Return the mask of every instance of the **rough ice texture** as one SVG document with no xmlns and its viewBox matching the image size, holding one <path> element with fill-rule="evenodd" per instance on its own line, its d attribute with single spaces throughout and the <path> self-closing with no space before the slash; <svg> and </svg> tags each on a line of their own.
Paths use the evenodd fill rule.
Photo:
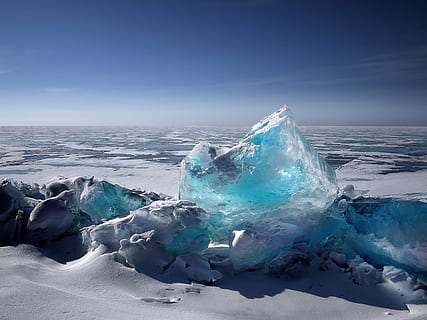
<svg viewBox="0 0 427 320">
<path fill-rule="evenodd" d="M 320 269 L 329 268 L 324 263 L 325 259 L 346 271 L 350 271 L 353 281 L 361 285 L 370 285 L 381 280 L 381 272 L 384 267 L 393 266 L 405 271 L 418 282 L 427 284 L 427 234 L 427 204 L 423 202 L 361 197 L 357 192 L 349 192 L 350 187 L 343 188 L 334 202 L 323 214 L 323 218 L 306 230 L 298 224 L 279 220 L 245 229 L 236 229 L 229 234 L 229 246 L 208 244 L 216 230 L 211 228 L 207 213 L 193 202 L 182 200 L 165 200 L 155 193 L 141 193 L 130 191 L 109 193 L 109 190 L 122 190 L 117 186 L 99 182 L 91 178 L 78 177 L 73 179 L 61 179 L 42 187 L 23 185 L 10 181 L 3 181 L 0 187 L 0 245 L 27 243 L 49 248 L 63 248 L 63 240 L 73 236 L 75 246 L 80 247 L 82 238 L 88 253 L 96 249 L 113 253 L 116 260 L 141 272 L 152 274 L 179 275 L 181 279 L 206 283 L 213 283 L 222 277 L 216 267 L 224 268 L 228 265 L 236 271 L 260 268 L 274 274 L 296 274 L 318 260 Z M 91 192 L 100 193 L 95 197 L 88 197 L 87 208 L 96 207 L 98 200 L 104 198 L 103 189 L 108 195 L 124 199 L 110 199 L 110 206 L 118 205 L 124 216 L 108 219 L 111 210 L 99 221 L 99 215 L 90 210 L 82 211 L 81 200 L 87 185 L 91 187 Z M 135 210 L 123 209 L 129 193 L 152 202 Z M 45 199 L 32 198 L 28 196 L 40 197 Z"/>
<path fill-rule="evenodd" d="M 213 283 L 222 277 L 220 271 L 212 270 L 207 259 L 199 254 L 208 247 L 209 239 L 207 231 L 200 225 L 201 217 L 206 212 L 189 201 L 170 201 L 156 201 L 149 205 L 134 211 L 126 217 L 113 219 L 98 225 L 90 226 L 82 230 L 83 240 L 91 251 L 101 246 L 110 252 L 117 252 L 119 257 L 123 257 L 124 263 L 133 267 L 138 271 L 151 274 L 159 274 L 167 270 L 181 275 L 188 280 L 206 283 Z"/>
<path fill-rule="evenodd" d="M 134 211 L 126 217 L 113 219 L 98 225 L 93 225 L 86 228 L 83 232 L 83 236 L 86 242 L 91 248 L 95 248 L 99 245 L 105 245 L 111 250 L 118 250 L 122 245 L 129 246 L 130 244 L 126 242 L 120 242 L 124 239 L 130 239 L 130 243 L 138 243 L 148 248 L 153 243 L 160 244 L 170 252 L 176 255 L 200 251 L 208 246 L 209 240 L 207 233 L 200 225 L 200 219 L 204 212 L 201 208 L 189 201 L 156 201 L 149 205 Z"/>
<path fill-rule="evenodd" d="M 419 201 L 411 201 L 388 199 L 368 199 L 355 200 L 351 203 L 346 211 L 345 218 L 347 225 L 352 227 L 346 236 L 345 240 L 355 251 L 366 259 L 378 265 L 392 265 L 403 268 L 407 270 L 427 272 L 427 203 Z"/>
<path fill-rule="evenodd" d="M 41 187 L 26 185 L 6 180 L 0 184 L 0 245 L 13 245 L 21 243 L 27 243 L 46 248 L 58 247 L 62 250 L 80 251 L 82 247 L 89 253 L 97 249 L 114 254 L 115 260 L 142 272 L 150 274 L 173 273 L 181 279 L 206 283 L 213 283 L 222 277 L 221 272 L 211 269 L 208 259 L 199 254 L 208 247 L 209 241 L 208 231 L 200 224 L 205 211 L 192 202 L 167 200 L 154 192 L 145 192 L 133 191 L 116 185 L 86 177 L 77 177 L 72 179 L 58 178 Z M 71 248 L 65 248 L 63 239 L 66 243 L 67 236 L 71 243 Z M 27 194 L 38 198 L 29 198 Z"/>
<path fill-rule="evenodd" d="M 98 181 L 93 178 L 79 177 L 72 179 L 59 179 L 51 183 L 46 186 L 46 194 L 54 194 L 65 188 L 76 191 L 76 197 L 80 210 L 88 214 L 93 221 L 125 216 L 129 214 L 131 210 L 137 209 L 150 203 L 150 199 L 144 195 L 117 185 L 104 181 Z"/>
<path fill-rule="evenodd" d="M 305 139 L 295 125 L 289 110 L 285 106 L 255 125 L 249 133 L 235 146 L 229 149 L 222 149 L 206 143 L 197 144 L 182 162 L 180 177 L 179 198 L 194 201 L 209 213 L 210 223 L 221 232 L 244 228 L 249 224 L 267 226 L 280 220 L 297 221 L 301 224 L 316 219 L 332 202 L 336 197 L 337 185 L 334 170 L 317 153 Z"/>
<path fill-rule="evenodd" d="M 98 181 L 93 178 L 83 177 L 78 177 L 71 179 L 67 179 L 59 177 L 40 187 L 36 185 L 32 186 L 17 182 L 6 180 L 2 181 L 0 187 L 0 244 L 7 245 L 23 242 L 44 246 L 53 240 L 71 234 L 77 234 L 80 228 L 98 221 L 118 217 L 128 216 L 131 211 L 142 207 L 152 202 L 151 197 L 159 196 L 153 193 L 147 194 L 129 190 L 120 186 L 111 184 L 105 181 Z"/>
<path fill-rule="evenodd" d="M 377 268 L 385 266 L 394 266 L 415 273 L 427 274 L 427 203 L 422 201 L 404 200 L 389 198 L 373 198 L 357 196 L 354 200 L 345 195 L 341 195 L 326 212 L 327 218 L 323 220 L 304 237 L 308 242 L 321 244 L 323 248 L 329 248 L 345 254 L 352 259 L 359 256 Z M 333 255 L 335 260 L 340 259 Z"/>
</svg>

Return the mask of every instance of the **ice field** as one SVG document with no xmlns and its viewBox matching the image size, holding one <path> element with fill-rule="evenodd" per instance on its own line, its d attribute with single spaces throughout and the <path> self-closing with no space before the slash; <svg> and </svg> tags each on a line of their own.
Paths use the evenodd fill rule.
<svg viewBox="0 0 427 320">
<path fill-rule="evenodd" d="M 298 130 L 286 109 L 282 109 L 250 128 L 33 127 L 0 127 L 0 177 L 9 179 L 2 182 L 0 195 L 1 265 L 2 288 L 0 292 L 4 307 L 0 314 L 4 319 L 27 318 L 29 310 L 38 310 L 31 318 L 44 318 L 53 312 L 56 318 L 66 318 L 70 315 L 80 318 L 129 319 L 152 315 L 167 319 L 178 318 L 282 318 L 286 312 L 291 318 L 310 319 L 316 314 L 333 319 L 382 319 L 392 315 L 398 319 L 422 319 L 426 316 L 427 250 L 427 128 L 379 127 L 302 127 Z M 44 307 L 52 295 L 56 295 L 55 306 Z M 233 303 L 216 308 L 209 303 L 226 304 L 227 299 Z M 32 299 L 32 295 L 42 296 L 40 303 Z M 304 310 L 299 306 L 302 300 L 309 307 Z M 17 296 L 22 303 L 14 303 Z"/>
</svg>

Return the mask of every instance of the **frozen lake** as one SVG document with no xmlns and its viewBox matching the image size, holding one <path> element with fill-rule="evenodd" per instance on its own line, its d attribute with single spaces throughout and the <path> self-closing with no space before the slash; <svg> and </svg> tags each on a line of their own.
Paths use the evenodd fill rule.
<svg viewBox="0 0 427 320">
<path fill-rule="evenodd" d="M 105 179 L 131 188 L 148 189 L 171 194 L 176 194 L 179 165 L 184 156 L 200 141 L 207 141 L 222 146 L 231 146 L 243 137 L 249 128 L 237 127 L 192 127 L 170 128 L 120 127 L 0 127 L 0 178 L 10 177 L 27 182 L 37 182 L 42 183 L 57 175 L 69 177 L 80 175 L 93 175 L 100 179 Z M 359 188 L 371 190 L 374 194 L 405 195 L 422 198 L 427 190 L 425 183 L 427 164 L 427 127 L 300 127 L 301 131 L 333 168 L 336 169 L 340 184 L 353 184 Z"/>
<path fill-rule="evenodd" d="M 153 318 L 172 319 L 234 319 L 238 318 L 261 319 L 267 315 L 272 319 L 281 319 L 288 313 L 291 318 L 313 319 L 313 315 L 323 319 L 385 319 L 391 315 L 397 319 L 425 319 L 426 304 L 412 304 L 412 301 L 425 301 L 425 291 L 414 289 L 408 279 L 400 277 L 396 282 L 387 280 L 371 286 L 357 285 L 336 265 L 330 263 L 324 271 L 315 265 L 302 277 L 271 277 L 260 271 L 235 274 L 225 270 L 223 279 L 215 286 L 194 285 L 180 280 L 168 281 L 138 272 L 117 262 L 116 253 L 91 250 L 79 260 L 62 263 L 45 257 L 37 247 L 26 245 L 0 247 L 0 256 L 2 309 L 0 318 L 10 319 L 21 318 L 45 319 L 47 314 L 63 319 L 73 317 L 81 319 Z M 107 180 L 129 188 L 146 189 L 173 195 L 178 191 L 179 163 L 198 141 L 208 141 L 223 146 L 231 146 L 244 136 L 248 128 L 152 128 L 130 127 L 0 127 L 0 178 L 12 178 L 29 183 L 45 183 L 56 175 L 71 177 L 85 175 Z M 339 185 L 352 184 L 375 199 L 379 196 L 427 201 L 427 128 L 355 127 L 301 127 L 305 136 L 336 171 Z M 51 252 L 67 252 L 71 246 L 65 241 L 56 243 Z M 425 246 L 417 244 L 418 257 L 423 257 Z"/>
</svg>

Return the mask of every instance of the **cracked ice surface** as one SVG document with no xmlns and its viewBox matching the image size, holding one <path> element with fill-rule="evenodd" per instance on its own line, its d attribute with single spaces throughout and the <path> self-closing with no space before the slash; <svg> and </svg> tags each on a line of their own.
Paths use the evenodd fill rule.
<svg viewBox="0 0 427 320">
<path fill-rule="evenodd" d="M 290 222 L 300 225 L 316 221 L 336 197 L 337 186 L 335 172 L 318 154 L 305 139 L 296 126 L 288 108 L 283 107 L 255 125 L 247 135 L 235 146 L 229 149 L 222 149 L 207 143 L 201 143 L 195 146 L 183 161 L 180 175 L 179 198 L 194 201 L 211 215 L 209 222 L 226 233 L 237 228 L 245 228 L 248 224 L 262 226 L 270 232 L 276 222 Z"/>
</svg>

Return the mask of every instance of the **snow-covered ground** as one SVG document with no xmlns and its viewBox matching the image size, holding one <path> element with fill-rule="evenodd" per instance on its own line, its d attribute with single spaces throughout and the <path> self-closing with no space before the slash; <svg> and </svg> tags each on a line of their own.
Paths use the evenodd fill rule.
<svg viewBox="0 0 427 320">
<path fill-rule="evenodd" d="M 103 254 L 99 249 L 75 261 L 60 264 L 49 252 L 28 245 L 0 248 L 0 319 L 288 319 L 427 319 L 427 304 L 421 304 L 405 279 L 364 286 L 353 283 L 346 273 L 332 263 L 325 271 L 314 269 L 307 274 L 273 277 L 258 271 L 233 274 L 221 269 L 224 277 L 213 286 L 193 284 L 174 278 L 151 277 L 116 262 L 113 254 Z M 207 140 L 224 145 L 230 145 L 243 135 L 244 129 L 192 128 L 160 130 L 113 128 L 76 130 L 70 127 L 66 130 L 46 128 L 41 132 L 37 128 L 17 129 L 3 127 L 0 131 L 0 178 L 7 177 L 30 183 L 43 183 L 55 176 L 94 176 L 130 188 L 151 190 L 175 196 L 178 188 L 179 159 L 199 140 Z M 339 185 L 353 184 L 359 190 L 364 190 L 371 196 L 389 196 L 427 201 L 427 128 L 421 128 L 322 128 L 302 128 L 306 136 L 336 169 Z M 162 143 L 153 144 L 159 136 L 163 138 Z M 66 255 L 67 245 L 61 244 Z"/>
<path fill-rule="evenodd" d="M 0 249 L 0 319 L 179 319 L 299 319 L 303 320 L 322 319 L 426 319 L 427 305 L 405 305 L 400 294 L 407 294 L 404 287 L 398 291 L 392 288 L 393 284 L 384 284 L 367 287 L 355 285 L 340 270 L 313 273 L 297 278 L 277 278 L 266 276 L 258 272 L 250 272 L 237 275 L 226 275 L 216 286 L 205 286 L 197 284 L 167 282 L 152 278 L 115 262 L 111 254 L 100 255 L 96 252 L 85 258 L 86 262 L 78 261 L 69 263 L 64 265 L 47 258 L 34 247 L 25 245 L 17 247 L 5 247 Z"/>
</svg>

